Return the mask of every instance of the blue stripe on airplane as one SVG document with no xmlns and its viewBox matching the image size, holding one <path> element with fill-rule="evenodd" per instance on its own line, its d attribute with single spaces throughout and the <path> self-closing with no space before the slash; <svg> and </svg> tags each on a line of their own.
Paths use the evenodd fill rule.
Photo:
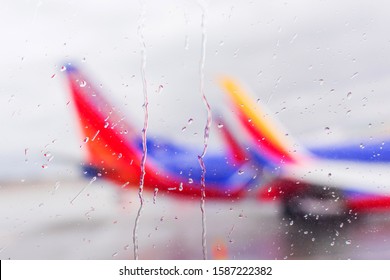
<svg viewBox="0 0 390 280">
<path fill-rule="evenodd" d="M 342 145 L 334 146 L 330 147 L 312 148 L 310 150 L 313 154 L 321 158 L 336 160 L 364 161 L 375 162 L 390 162 L 390 139 L 385 141 L 379 141 L 367 143 Z"/>
</svg>

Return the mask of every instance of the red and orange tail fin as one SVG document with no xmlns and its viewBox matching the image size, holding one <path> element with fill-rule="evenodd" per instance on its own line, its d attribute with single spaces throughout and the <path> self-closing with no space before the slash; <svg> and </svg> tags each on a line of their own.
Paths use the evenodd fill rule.
<svg viewBox="0 0 390 280">
<path fill-rule="evenodd" d="M 84 141 L 83 146 L 87 147 L 88 159 L 87 163 L 99 169 L 112 169 L 120 170 L 122 165 L 124 166 L 134 159 L 134 170 L 137 171 L 137 165 L 139 165 L 140 152 L 138 148 L 135 144 L 136 134 L 134 128 L 127 123 L 119 110 L 107 101 L 85 76 L 75 67 L 70 64 L 66 64 L 66 73 L 71 95 L 78 117 Z"/>
<path fill-rule="evenodd" d="M 291 136 L 279 132 L 284 131 L 280 125 L 275 122 L 265 108 L 254 102 L 249 98 L 245 90 L 236 82 L 233 79 L 224 77 L 221 81 L 221 85 L 224 89 L 230 98 L 234 107 L 235 112 L 240 123 L 247 133 L 249 143 L 253 146 L 256 153 L 263 161 L 266 161 L 272 164 L 279 165 L 282 163 L 299 163 L 304 157 L 305 152 L 301 148 L 291 141 Z M 296 151 L 300 148 L 299 152 Z"/>
</svg>

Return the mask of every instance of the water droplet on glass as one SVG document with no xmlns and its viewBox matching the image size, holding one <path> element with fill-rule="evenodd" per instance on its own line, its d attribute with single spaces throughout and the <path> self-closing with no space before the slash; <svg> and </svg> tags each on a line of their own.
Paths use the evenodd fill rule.
<svg viewBox="0 0 390 280">
<path fill-rule="evenodd" d="M 347 95 L 347 99 L 351 99 L 352 97 L 352 92 L 348 92 Z"/>
<path fill-rule="evenodd" d="M 183 183 L 181 182 L 179 187 L 179 191 L 182 191 L 183 189 Z"/>
<path fill-rule="evenodd" d="M 324 80 L 323 79 L 319 79 L 320 86 L 321 85 L 325 84 L 324 83 Z"/>
<path fill-rule="evenodd" d="M 185 48 L 184 46 L 185 50 L 187 50 L 189 49 L 189 37 L 187 36 L 185 36 Z"/>
<path fill-rule="evenodd" d="M 240 50 L 241 49 L 236 49 L 236 50 L 233 55 L 234 59 L 235 58 L 237 57 Z"/>
<path fill-rule="evenodd" d="M 224 41 L 220 41 L 219 44 L 221 46 L 225 45 L 224 44 Z"/>
<path fill-rule="evenodd" d="M 157 188 L 154 189 L 153 199 L 153 203 L 155 204 L 157 199 L 157 196 L 159 189 Z"/>
<path fill-rule="evenodd" d="M 51 155 L 51 153 L 50 152 L 46 152 L 42 155 L 44 155 L 44 157 L 50 157 Z"/>
<path fill-rule="evenodd" d="M 220 123 L 219 123 L 217 127 L 220 128 L 222 128 L 224 125 Z"/>
<path fill-rule="evenodd" d="M 85 143 L 87 143 L 89 141 L 89 137 L 85 137 L 84 142 Z"/>
<path fill-rule="evenodd" d="M 62 72 L 66 70 L 67 69 L 66 66 L 62 66 L 60 70 Z"/>
<path fill-rule="evenodd" d="M 359 145 L 360 149 L 364 149 L 365 147 L 363 143 L 362 143 Z"/>
<path fill-rule="evenodd" d="M 193 120 L 194 119 L 190 118 L 187 123 L 190 124 L 192 124 Z"/>
<path fill-rule="evenodd" d="M 347 240 L 344 242 L 348 245 L 349 245 L 353 242 L 351 240 Z"/>
<path fill-rule="evenodd" d="M 162 91 L 164 87 L 162 87 L 164 86 L 160 84 L 158 88 L 157 92 L 159 95 Z"/>
<path fill-rule="evenodd" d="M 329 244 L 332 246 L 336 245 L 335 244 L 335 242 L 333 241 Z"/>
<path fill-rule="evenodd" d="M 359 75 L 359 72 L 355 72 L 351 77 L 351 79 L 352 79 Z"/>
<path fill-rule="evenodd" d="M 60 182 L 58 180 L 55 184 L 52 194 L 54 195 L 57 190 L 58 190 L 60 186 Z"/>
<path fill-rule="evenodd" d="M 239 170 L 238 173 L 240 175 L 241 175 L 245 172 L 243 170 Z"/>
<path fill-rule="evenodd" d="M 52 74 L 51 78 L 54 78 L 56 75 L 57 74 Z"/>
<path fill-rule="evenodd" d="M 116 257 L 118 254 L 118 252 L 115 252 L 112 256 L 112 257 Z"/>
<path fill-rule="evenodd" d="M 86 86 L 87 85 L 86 81 L 83 80 L 79 82 L 79 86 L 82 88 Z"/>
<path fill-rule="evenodd" d="M 47 169 L 48 167 L 48 165 L 47 164 L 43 164 L 41 167 L 44 169 Z"/>
<path fill-rule="evenodd" d="M 191 178 L 189 178 L 188 181 L 189 184 L 192 184 L 193 183 L 193 179 Z"/>
<path fill-rule="evenodd" d="M 340 226 L 341 229 L 344 225 L 344 223 L 341 223 Z"/>
<path fill-rule="evenodd" d="M 181 131 L 184 131 L 188 128 L 185 126 L 183 127 L 182 127 Z"/>
<path fill-rule="evenodd" d="M 290 225 L 291 226 L 295 223 L 293 222 L 295 221 L 291 220 Z"/>
<path fill-rule="evenodd" d="M 294 43 L 295 40 L 298 36 L 297 32 L 290 41 L 289 43 L 291 44 Z"/>
</svg>

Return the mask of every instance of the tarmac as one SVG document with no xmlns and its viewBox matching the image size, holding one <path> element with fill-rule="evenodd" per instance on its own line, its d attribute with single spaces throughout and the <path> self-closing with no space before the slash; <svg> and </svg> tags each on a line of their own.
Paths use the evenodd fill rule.
<svg viewBox="0 0 390 280">
<path fill-rule="evenodd" d="M 88 180 L 81 179 L 75 181 L 38 183 L 26 182 L 10 185 L 0 185 L 0 204 L 3 210 L 0 219 L 0 259 L 134 259 L 133 229 L 139 205 L 136 189 L 123 190 L 103 180 L 98 180 L 90 184 Z M 317 224 L 287 220 L 280 215 L 280 206 L 278 202 L 262 202 L 252 197 L 241 201 L 223 202 L 206 199 L 206 246 L 208 259 L 384 259 L 390 258 L 390 213 L 378 213 L 325 224 Z M 139 259 L 202 259 L 202 230 L 200 201 L 157 194 L 154 201 L 153 193 L 145 193 L 145 203 L 141 216 L 137 235 L 139 247 L 138 255 Z M 83 192 L 71 203 L 72 199 L 86 186 Z"/>
</svg>

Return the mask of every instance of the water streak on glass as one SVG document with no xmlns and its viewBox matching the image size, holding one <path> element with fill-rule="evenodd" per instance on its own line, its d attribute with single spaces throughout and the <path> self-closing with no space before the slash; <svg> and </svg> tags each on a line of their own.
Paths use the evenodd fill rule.
<svg viewBox="0 0 390 280">
<path fill-rule="evenodd" d="M 72 205 L 73 203 L 87 187 L 97 180 L 97 178 L 98 177 L 94 176 L 87 185 L 84 186 L 77 194 L 70 202 Z"/>
<path fill-rule="evenodd" d="M 142 131 L 142 143 L 143 153 L 140 166 L 141 170 L 140 184 L 138 194 L 140 202 L 140 206 L 137 213 L 133 230 L 134 259 L 138 260 L 139 257 L 138 252 L 139 247 L 138 244 L 138 227 L 144 203 L 143 192 L 144 184 L 144 180 L 146 172 L 145 170 L 145 166 L 147 155 L 147 139 L 148 117 L 148 98 L 146 77 L 145 73 L 146 65 L 146 46 L 143 31 L 144 27 L 145 13 L 145 3 L 146 2 L 142 1 L 141 6 L 141 12 L 139 20 L 138 30 L 138 34 L 141 46 L 142 61 L 141 66 L 141 73 L 143 89 L 144 101 L 143 107 L 144 109 L 144 125 Z"/>
<path fill-rule="evenodd" d="M 206 233 L 207 235 L 206 226 L 206 216 L 205 207 L 206 187 L 205 179 L 206 171 L 206 167 L 204 162 L 204 158 L 207 152 L 208 142 L 212 120 L 211 108 L 206 97 L 204 90 L 204 72 L 206 52 L 206 44 L 207 40 L 206 27 L 207 11 L 205 2 L 199 0 L 199 4 L 202 10 L 202 20 L 201 24 L 202 32 L 202 43 L 200 65 L 199 72 L 200 70 L 200 92 L 202 99 L 207 111 L 207 120 L 204 131 L 204 145 L 202 154 L 198 158 L 200 166 L 202 170 L 201 181 L 201 205 L 200 205 L 202 216 L 202 245 L 203 259 L 207 259 L 207 250 Z"/>
</svg>

